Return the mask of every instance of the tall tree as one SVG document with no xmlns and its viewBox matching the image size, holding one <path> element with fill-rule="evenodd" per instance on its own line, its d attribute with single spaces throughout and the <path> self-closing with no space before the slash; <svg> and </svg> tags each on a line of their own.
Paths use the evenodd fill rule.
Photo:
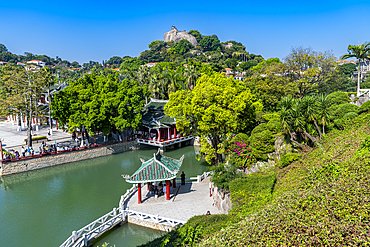
<svg viewBox="0 0 370 247">
<path fill-rule="evenodd" d="M 5 87 L 3 88 L 5 97 L 0 97 L 0 115 L 5 116 L 9 114 L 18 115 L 24 114 L 27 118 L 28 121 L 27 126 L 27 137 L 28 141 L 27 143 L 28 147 L 32 147 L 32 118 L 36 116 L 34 110 L 35 99 L 39 97 L 40 93 L 44 88 L 46 84 L 41 72 L 40 68 L 28 66 L 4 66 L 2 73 L 2 80 Z"/>
<path fill-rule="evenodd" d="M 365 42 L 364 44 L 360 45 L 349 45 L 347 49 L 348 53 L 341 56 L 341 59 L 345 59 L 353 57 L 357 58 L 359 60 L 358 63 L 358 75 L 357 92 L 357 96 L 361 95 L 360 94 L 360 89 L 361 69 L 361 62 L 363 62 L 365 58 L 366 59 L 370 59 L 370 42 Z"/>
<path fill-rule="evenodd" d="M 201 149 L 202 153 L 206 154 L 206 161 L 211 162 L 218 163 L 222 162 L 221 148 L 221 144 L 228 134 L 251 130 L 255 123 L 255 113 L 262 110 L 262 105 L 246 86 L 242 82 L 227 77 L 220 73 L 214 73 L 209 76 L 204 74 L 198 79 L 197 84 L 192 91 L 185 90 L 181 90 L 171 94 L 168 102 L 165 107 L 165 112 L 170 116 L 176 118 L 176 127 L 183 133 L 189 135 L 196 135 L 200 136 L 202 145 Z"/>
</svg>

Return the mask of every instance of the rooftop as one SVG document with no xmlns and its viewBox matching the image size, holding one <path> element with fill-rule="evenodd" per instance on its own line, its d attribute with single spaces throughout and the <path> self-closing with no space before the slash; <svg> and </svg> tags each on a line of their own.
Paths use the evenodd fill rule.
<svg viewBox="0 0 370 247">
<path fill-rule="evenodd" d="M 180 169 L 183 162 L 184 156 L 183 156 L 178 160 L 168 157 L 161 155 L 159 150 L 154 156 L 154 157 L 146 161 L 142 160 L 142 164 L 139 168 L 133 175 L 126 179 L 127 182 L 132 183 L 140 183 L 160 181 L 169 180 L 175 178 Z"/>
</svg>

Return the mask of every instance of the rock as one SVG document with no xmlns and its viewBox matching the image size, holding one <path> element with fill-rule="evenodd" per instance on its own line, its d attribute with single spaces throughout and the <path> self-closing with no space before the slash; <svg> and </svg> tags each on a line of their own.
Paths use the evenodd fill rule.
<svg viewBox="0 0 370 247">
<path fill-rule="evenodd" d="M 172 26 L 171 31 L 168 32 L 164 34 L 164 42 L 174 41 L 176 43 L 183 39 L 185 39 L 189 41 L 195 48 L 197 44 L 198 44 L 196 38 L 192 35 L 188 33 L 185 31 L 178 31 L 175 26 Z"/>
<path fill-rule="evenodd" d="M 223 213 L 227 214 L 231 208 L 232 206 L 230 195 L 230 193 L 218 187 L 214 187 L 213 190 L 212 197 L 214 201 L 214 206 L 222 213 Z"/>
</svg>

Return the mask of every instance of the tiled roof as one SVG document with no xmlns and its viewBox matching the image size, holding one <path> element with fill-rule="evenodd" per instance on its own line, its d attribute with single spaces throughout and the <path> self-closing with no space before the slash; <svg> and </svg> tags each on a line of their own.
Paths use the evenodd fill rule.
<svg viewBox="0 0 370 247">
<path fill-rule="evenodd" d="M 140 167 L 133 175 L 126 179 L 127 182 L 132 183 L 140 183 L 160 181 L 168 180 L 172 179 L 176 177 L 181 167 L 184 157 L 184 155 L 178 160 L 168 157 L 161 155 L 159 149 L 155 156 L 147 161 L 144 161 Z"/>
</svg>

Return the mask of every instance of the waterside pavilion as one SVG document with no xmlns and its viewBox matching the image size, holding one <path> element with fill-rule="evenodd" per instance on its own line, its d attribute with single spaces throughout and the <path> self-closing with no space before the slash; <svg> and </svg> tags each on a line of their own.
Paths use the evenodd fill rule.
<svg viewBox="0 0 370 247">
<path fill-rule="evenodd" d="M 160 154 L 160 149 L 158 152 L 154 153 L 154 157 L 146 161 L 142 159 L 141 160 L 142 163 L 139 169 L 131 176 L 123 175 L 124 178 L 126 178 L 126 182 L 130 183 L 134 183 L 138 184 L 138 204 L 142 203 L 141 192 L 141 184 L 147 184 L 149 190 L 149 183 L 155 182 L 166 181 L 166 199 L 170 201 L 170 180 L 173 180 L 173 188 L 176 188 L 176 177 L 183 163 L 184 155 L 178 160 L 168 157 L 164 156 Z"/>
<path fill-rule="evenodd" d="M 164 107 L 168 100 L 160 100 L 151 98 L 149 103 L 144 106 L 143 113 L 143 121 L 141 130 L 137 131 L 137 140 L 139 144 L 143 144 L 148 145 L 159 147 L 161 152 L 166 151 L 166 148 L 172 149 L 176 145 L 181 147 L 182 143 L 189 144 L 194 137 L 188 136 L 184 137 L 182 134 L 177 132 L 176 127 L 176 119 L 172 118 L 164 113 Z"/>
</svg>

